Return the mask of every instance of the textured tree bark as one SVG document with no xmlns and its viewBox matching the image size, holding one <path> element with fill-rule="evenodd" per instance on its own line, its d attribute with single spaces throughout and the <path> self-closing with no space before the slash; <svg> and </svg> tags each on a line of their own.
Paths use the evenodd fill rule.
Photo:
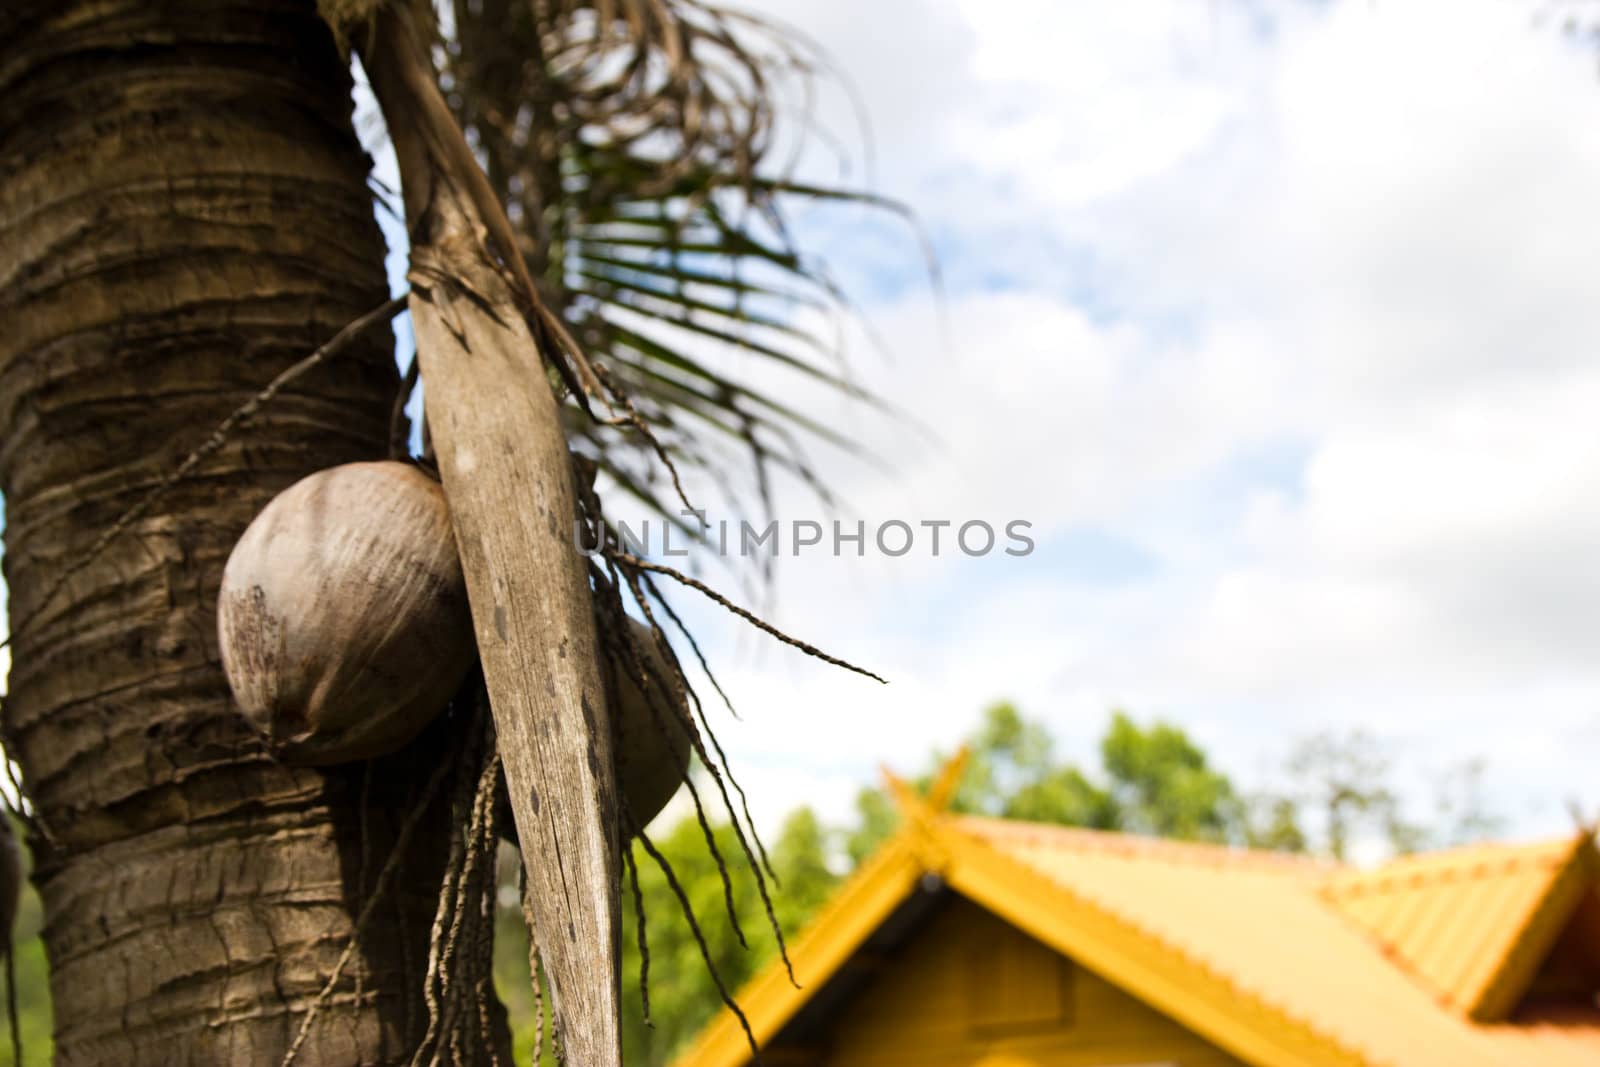
<svg viewBox="0 0 1600 1067">
<path fill-rule="evenodd" d="M 382 249 L 365 184 L 366 163 L 349 127 L 348 74 L 310 0 L 15 0 L 0 7 L 0 488 L 6 497 L 5 562 L 12 622 L 40 615 L 15 635 L 3 738 L 54 841 L 37 841 L 60 1065 L 277 1064 L 352 933 L 355 916 L 442 741 L 438 734 L 386 762 L 323 773 L 273 763 L 233 710 L 216 649 L 215 595 L 223 563 L 237 535 L 273 493 L 315 468 L 383 454 L 396 371 L 382 332 L 293 385 L 48 603 L 40 602 L 55 576 L 230 412 L 278 372 L 383 300 Z M 403 1064 L 420 1031 L 425 948 L 444 856 L 442 803 L 404 856 L 399 888 L 378 908 L 344 983 L 321 1010 L 300 1064 Z"/>
<path fill-rule="evenodd" d="M 485 206 L 486 184 L 439 94 L 420 38 L 402 7 L 383 9 L 363 56 L 397 150 L 411 238 L 411 301 L 429 420 L 459 546 L 525 868 L 541 958 L 549 973 L 563 1049 L 573 1067 L 620 1067 L 619 822 L 587 564 L 572 542 L 576 508 L 571 459 L 543 364 L 507 271 L 488 257 L 487 242 L 496 225 Z M 516 255 L 514 240 L 497 242 L 502 253 Z"/>
</svg>

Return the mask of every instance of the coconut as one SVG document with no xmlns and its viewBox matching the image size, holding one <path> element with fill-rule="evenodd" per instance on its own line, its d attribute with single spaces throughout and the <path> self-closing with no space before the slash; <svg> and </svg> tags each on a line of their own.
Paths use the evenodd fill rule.
<svg viewBox="0 0 1600 1067">
<path fill-rule="evenodd" d="M 614 730 L 612 736 L 619 786 L 632 819 L 643 827 L 665 807 L 687 776 L 692 747 L 682 718 L 689 714 L 687 704 L 673 691 L 673 670 L 657 648 L 650 628 L 629 618 L 629 637 L 640 664 L 651 663 L 655 673 L 649 680 L 656 705 L 653 711 L 640 686 L 618 664 L 615 692 L 609 694 L 607 705 L 608 726 L 620 720 L 620 735 Z M 499 786 L 500 824 L 508 840 L 517 840 L 509 799 L 503 777 Z"/>
<path fill-rule="evenodd" d="M 687 776 L 691 746 L 685 721 L 690 711 L 675 690 L 676 673 L 659 650 L 651 628 L 630 618 L 628 622 L 629 636 L 640 663 L 649 665 L 645 672 L 653 702 L 636 681 L 620 664 L 616 672 L 616 690 L 608 704 L 613 721 L 617 723 L 615 759 L 620 787 L 633 820 L 642 828 L 665 807 Z"/>
<path fill-rule="evenodd" d="M 240 711 L 281 760 L 323 766 L 377 757 L 403 746 L 442 710 L 472 664 L 475 651 L 467 594 L 442 487 L 415 466 L 397 461 L 340 465 L 304 478 L 274 498 L 246 529 L 226 563 L 218 602 L 222 663 Z"/>
</svg>

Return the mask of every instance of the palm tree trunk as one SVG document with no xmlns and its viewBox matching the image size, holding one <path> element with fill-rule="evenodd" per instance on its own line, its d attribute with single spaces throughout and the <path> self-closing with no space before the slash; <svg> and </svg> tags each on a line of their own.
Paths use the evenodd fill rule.
<svg viewBox="0 0 1600 1067">
<path fill-rule="evenodd" d="M 215 596 L 223 562 L 238 533 L 273 493 L 314 468 L 383 454 L 395 375 L 388 338 L 377 333 L 293 386 L 47 603 L 41 602 L 56 576 L 234 409 L 280 371 L 385 297 L 381 245 L 365 184 L 366 162 L 350 131 L 348 74 L 310 0 L 11 0 L 0 7 L 0 483 L 6 499 L 5 566 L 13 624 L 40 614 L 15 634 L 3 736 L 51 840 L 35 840 L 61 1065 L 278 1064 L 352 934 L 355 916 L 425 778 L 438 735 L 387 761 L 326 773 L 284 768 L 268 758 L 234 713 L 215 647 Z M 402 858 L 398 885 L 377 908 L 342 984 L 320 1012 L 298 1064 L 403 1063 L 420 1030 L 422 974 L 444 852 L 441 804 Z"/>
</svg>

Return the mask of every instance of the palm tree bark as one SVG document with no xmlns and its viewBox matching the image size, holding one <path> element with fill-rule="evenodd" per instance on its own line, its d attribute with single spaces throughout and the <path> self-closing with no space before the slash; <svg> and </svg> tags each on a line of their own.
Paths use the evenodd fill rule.
<svg viewBox="0 0 1600 1067">
<path fill-rule="evenodd" d="M 56 1017 L 57 1062 L 64 1065 L 278 1064 L 353 931 L 354 919 L 443 740 L 442 733 L 387 761 L 328 772 L 289 769 L 270 760 L 233 711 L 216 650 L 215 596 L 224 558 L 243 527 L 274 492 L 318 467 L 383 454 L 396 374 L 382 331 L 296 383 L 45 604 L 53 580 L 232 410 L 288 365 L 384 299 L 383 251 L 365 184 L 366 162 L 350 130 L 348 74 L 310 0 L 14 0 L 0 8 L 0 482 L 6 500 L 5 571 L 15 632 L 3 734 L 50 840 L 34 840 Z M 420 1031 L 422 974 L 444 852 L 441 804 L 402 857 L 397 889 L 377 908 L 344 981 L 324 1006 L 297 1063 L 343 1065 L 404 1063 Z"/>
</svg>

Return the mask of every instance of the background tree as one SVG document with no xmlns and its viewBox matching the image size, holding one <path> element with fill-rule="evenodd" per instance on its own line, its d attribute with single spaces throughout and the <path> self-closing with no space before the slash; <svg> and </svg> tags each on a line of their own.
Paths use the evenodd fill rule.
<svg viewBox="0 0 1600 1067">
<path fill-rule="evenodd" d="M 1054 740 L 1042 724 L 1025 719 L 1013 705 L 1002 702 L 987 710 L 981 727 L 969 741 L 969 763 L 952 806 L 953 810 L 1037 821 L 1111 829 L 1116 823 L 1115 803 L 1109 791 L 1091 782 L 1077 767 L 1057 762 Z"/>
<path fill-rule="evenodd" d="M 1320 734 L 1303 740 L 1291 755 L 1287 766 L 1291 775 L 1300 784 L 1302 803 L 1315 808 L 1320 818 L 1323 850 L 1341 861 L 1348 857 L 1352 837 L 1363 829 L 1374 830 L 1396 844 L 1399 851 L 1414 851 L 1421 831 L 1401 818 L 1399 798 L 1388 784 L 1389 761 L 1374 738 L 1364 732 L 1347 735 Z"/>
<path fill-rule="evenodd" d="M 1267 794 L 1248 798 L 1245 809 L 1245 844 L 1254 848 L 1296 853 L 1309 851 L 1309 842 L 1301 823 L 1300 812 L 1294 800 L 1284 796 Z"/>
<path fill-rule="evenodd" d="M 969 761 L 949 810 L 959 812 L 1194 840 L 1239 841 L 1245 837 L 1243 807 L 1229 778 L 1210 767 L 1206 756 L 1181 728 L 1158 721 L 1142 727 L 1124 712 L 1114 712 L 1099 745 L 1100 767 L 1092 772 L 1057 757 L 1054 740 L 1043 723 L 1025 718 L 1013 704 L 999 703 L 986 710 L 980 727 L 968 738 Z M 846 852 L 857 863 L 895 828 L 894 806 L 882 788 L 865 788 L 857 797 L 858 825 L 847 833 Z M 949 756 L 934 754 L 927 770 L 914 781 L 925 788 Z"/>
<path fill-rule="evenodd" d="M 1240 814 L 1237 793 L 1228 778 L 1210 767 L 1206 756 L 1182 729 L 1158 721 L 1143 729 L 1122 712 L 1115 713 L 1100 746 L 1101 761 L 1110 782 L 1117 827 L 1130 832 L 1182 839 L 1224 842 L 1238 839 Z"/>
<path fill-rule="evenodd" d="M 1427 787 L 1413 791 L 1412 806 L 1420 801 L 1432 809 L 1424 815 L 1413 815 L 1395 780 L 1393 758 L 1387 746 L 1368 732 L 1357 731 L 1346 734 L 1320 733 L 1297 741 L 1285 765 L 1294 787 L 1275 802 L 1290 805 L 1300 812 L 1300 824 L 1310 828 L 1315 849 L 1339 860 L 1348 859 L 1357 843 L 1365 844 L 1369 855 L 1373 850 L 1404 854 L 1431 847 L 1442 847 L 1487 837 L 1500 829 L 1503 821 L 1489 808 L 1482 790 L 1483 761 L 1469 760 L 1416 776 Z"/>
</svg>

